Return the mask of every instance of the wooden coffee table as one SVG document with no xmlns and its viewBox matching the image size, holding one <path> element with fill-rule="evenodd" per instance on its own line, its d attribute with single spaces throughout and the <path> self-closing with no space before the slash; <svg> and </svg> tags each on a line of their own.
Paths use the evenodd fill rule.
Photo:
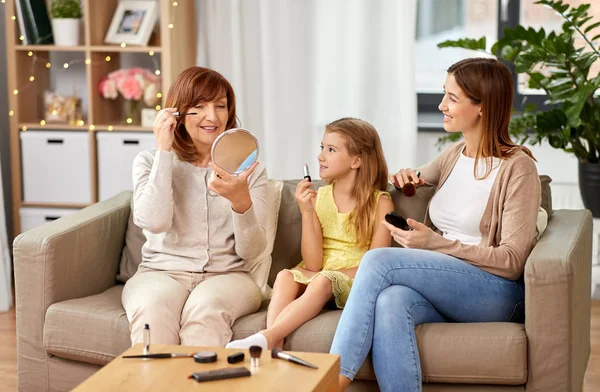
<svg viewBox="0 0 600 392">
<path fill-rule="evenodd" d="M 134 355 L 142 353 L 142 344 L 136 344 L 97 372 L 77 387 L 76 392 L 95 391 L 190 390 L 217 391 L 325 391 L 338 391 L 339 355 L 319 353 L 287 352 L 318 366 L 316 370 L 278 359 L 272 359 L 269 351 L 263 351 L 260 361 L 260 367 L 251 370 L 249 352 L 245 350 L 167 345 L 151 345 L 151 353 L 188 353 L 200 351 L 215 351 L 218 357 L 216 362 L 208 364 L 197 363 L 191 358 L 151 359 L 123 359 L 122 355 Z M 252 371 L 252 376 L 246 377 L 197 383 L 194 379 L 187 379 L 194 372 L 244 366 Z M 227 356 L 240 351 L 245 351 L 245 361 L 232 365 L 227 362 Z"/>
</svg>

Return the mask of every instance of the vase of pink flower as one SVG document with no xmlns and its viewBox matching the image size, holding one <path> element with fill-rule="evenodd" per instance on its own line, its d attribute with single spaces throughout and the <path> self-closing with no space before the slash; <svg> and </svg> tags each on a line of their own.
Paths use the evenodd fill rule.
<svg viewBox="0 0 600 392">
<path fill-rule="evenodd" d="M 129 69 L 120 69 L 110 73 L 100 81 L 98 88 L 101 95 L 106 99 L 114 100 L 121 97 L 124 103 L 123 112 L 123 119 L 125 123 L 132 125 L 140 125 L 141 111 L 142 107 L 155 107 L 159 102 L 160 82 L 160 78 L 150 70 L 138 67 L 134 67 Z"/>
</svg>

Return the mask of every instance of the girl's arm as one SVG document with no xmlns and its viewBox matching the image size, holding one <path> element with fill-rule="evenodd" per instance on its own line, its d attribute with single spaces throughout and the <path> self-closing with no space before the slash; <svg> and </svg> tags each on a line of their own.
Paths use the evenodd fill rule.
<svg viewBox="0 0 600 392">
<path fill-rule="evenodd" d="M 301 212 L 302 220 L 301 255 L 307 270 L 315 272 L 322 270 L 323 256 L 323 242 L 321 225 L 315 210 L 317 191 L 311 188 L 311 182 L 305 179 L 298 183 L 295 194 L 295 198 L 298 203 Z"/>
<path fill-rule="evenodd" d="M 323 242 L 321 225 L 315 210 L 314 209 L 315 202 L 313 199 L 313 209 L 312 213 L 302 213 L 302 227 L 301 250 L 302 258 L 307 269 L 311 271 L 319 271 L 322 269 L 323 259 Z"/>
<path fill-rule="evenodd" d="M 386 214 L 394 210 L 394 206 L 392 201 L 387 194 L 380 196 L 377 206 L 377 210 L 374 225 L 373 233 L 371 241 L 370 249 L 374 249 L 384 247 L 390 247 L 392 238 L 390 232 L 383 223 Z M 340 271 L 352 278 L 354 278 L 359 267 L 353 267 L 355 268 L 341 269 Z"/>
<path fill-rule="evenodd" d="M 168 151 L 156 150 L 153 156 L 151 151 L 144 151 L 138 154 L 134 160 L 132 173 L 134 186 L 133 195 L 133 221 L 139 227 L 155 234 L 165 232 L 170 229 L 173 223 L 173 211 L 174 207 L 172 185 L 172 169 L 173 153 Z"/>
<path fill-rule="evenodd" d="M 373 233 L 371 241 L 370 249 L 374 249 L 384 247 L 390 247 L 392 238 L 390 232 L 382 223 L 385 219 L 386 214 L 394 210 L 394 206 L 392 201 L 388 195 L 381 195 L 377 207 L 377 213 L 374 224 Z"/>
</svg>

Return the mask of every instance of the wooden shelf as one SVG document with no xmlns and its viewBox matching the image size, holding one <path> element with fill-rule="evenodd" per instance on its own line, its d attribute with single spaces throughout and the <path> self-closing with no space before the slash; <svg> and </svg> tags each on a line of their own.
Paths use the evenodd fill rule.
<svg viewBox="0 0 600 392">
<path fill-rule="evenodd" d="M 150 127 L 145 127 L 133 125 L 118 124 L 94 125 L 94 129 L 90 129 L 90 124 L 78 125 L 73 125 L 57 123 L 48 123 L 44 125 L 37 123 L 19 123 L 19 128 L 22 132 L 24 127 L 26 127 L 26 131 L 36 130 L 34 131 L 45 131 L 43 130 L 52 131 L 93 131 L 134 132 L 151 132 L 154 130 Z M 113 127 L 110 130 L 109 127 Z"/>
<path fill-rule="evenodd" d="M 96 52 L 106 52 L 129 53 L 147 53 L 151 51 L 155 53 L 161 53 L 163 48 L 155 46 L 137 46 L 129 45 L 125 47 L 122 47 L 118 45 L 95 45 L 87 47 L 89 51 Z"/>
<path fill-rule="evenodd" d="M 82 52 L 86 51 L 87 47 L 85 46 L 67 46 L 45 45 L 19 45 L 15 46 L 15 51 L 37 51 L 60 52 Z"/>
<path fill-rule="evenodd" d="M 84 208 L 90 205 L 91 204 L 62 204 L 44 203 L 22 202 L 20 204 L 21 207 L 28 207 L 49 208 L 75 208 L 79 209 Z"/>
<path fill-rule="evenodd" d="M 24 127 L 26 127 L 27 131 L 32 130 L 41 131 L 45 130 L 52 131 L 58 130 L 65 131 L 88 131 L 88 125 L 81 125 L 83 126 L 65 124 L 57 123 L 49 123 L 42 125 L 39 123 L 19 123 L 19 128 L 22 132 Z"/>
<path fill-rule="evenodd" d="M 103 52 L 126 53 L 146 53 L 152 51 L 157 54 L 162 52 L 162 48 L 158 46 L 141 46 L 127 45 L 126 47 L 122 47 L 119 45 L 98 45 L 84 46 L 85 45 L 74 46 L 38 45 L 19 45 L 15 47 L 15 51 L 27 51 L 40 52 L 44 51 L 49 52 L 83 52 L 87 51 L 94 52 Z"/>
<path fill-rule="evenodd" d="M 156 26 L 151 35 L 147 46 L 106 44 L 104 39 L 120 0 L 82 0 L 84 12 L 80 45 L 71 47 L 54 45 L 22 45 L 18 24 L 10 18 L 15 14 L 15 1 L 5 1 L 5 20 L 2 28 L 6 28 L 7 77 L 9 93 L 17 90 L 18 94 L 8 94 L 9 108 L 12 196 L 14 232 L 15 236 L 21 232 L 20 207 L 83 208 L 89 204 L 28 203 L 23 200 L 23 193 L 21 132 L 38 131 L 61 131 L 86 132 L 89 140 L 89 154 L 92 203 L 98 202 L 98 153 L 97 132 L 152 132 L 152 128 L 123 124 L 123 99 L 111 100 L 104 99 L 98 92 L 99 82 L 109 73 L 123 67 L 129 67 L 142 63 L 151 52 L 157 56 L 151 60 L 161 72 L 162 107 L 165 102 L 168 88 L 180 72 L 196 63 L 195 0 L 180 0 L 175 7 L 172 0 L 155 0 L 158 6 L 159 17 Z M 79 95 L 87 102 L 83 125 L 72 125 L 57 123 L 39 123 L 45 118 L 44 93 L 49 90 L 57 90 L 55 76 L 65 70 L 52 64 L 48 69 L 47 64 L 55 61 L 53 57 L 61 54 L 75 58 L 78 63 L 78 76 L 83 70 L 84 78 L 76 80 Z M 174 20 L 178 22 L 176 29 L 169 28 L 169 22 Z M 28 52 L 34 52 L 36 57 L 30 56 Z M 104 61 L 110 55 L 111 61 Z"/>
<path fill-rule="evenodd" d="M 96 125 L 94 131 L 125 132 L 153 132 L 152 127 L 147 127 L 128 125 L 110 125 L 113 127 L 112 130 L 109 130 L 109 125 Z"/>
</svg>

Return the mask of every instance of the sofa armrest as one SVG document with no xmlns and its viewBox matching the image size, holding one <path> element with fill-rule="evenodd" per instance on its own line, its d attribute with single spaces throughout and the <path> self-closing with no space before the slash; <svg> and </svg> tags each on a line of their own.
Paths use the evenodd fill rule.
<svg viewBox="0 0 600 392">
<path fill-rule="evenodd" d="M 21 234 L 16 238 L 13 245 L 16 294 L 16 307 L 18 354 L 19 361 L 46 361 L 46 355 L 43 349 L 43 329 L 46 312 L 49 306 L 58 302 L 100 293 L 115 285 L 120 256 L 124 245 L 125 232 L 130 211 L 131 192 L 124 192 L 114 197 L 88 207 L 73 214 Z"/>
<path fill-rule="evenodd" d="M 559 210 L 554 212 L 542 237 L 533 249 L 525 266 L 525 308 L 526 312 L 525 327 L 528 340 L 528 380 L 526 386 L 526 391 L 581 391 L 585 371 L 590 352 L 591 277 L 592 229 L 592 214 L 587 210 Z"/>
</svg>

